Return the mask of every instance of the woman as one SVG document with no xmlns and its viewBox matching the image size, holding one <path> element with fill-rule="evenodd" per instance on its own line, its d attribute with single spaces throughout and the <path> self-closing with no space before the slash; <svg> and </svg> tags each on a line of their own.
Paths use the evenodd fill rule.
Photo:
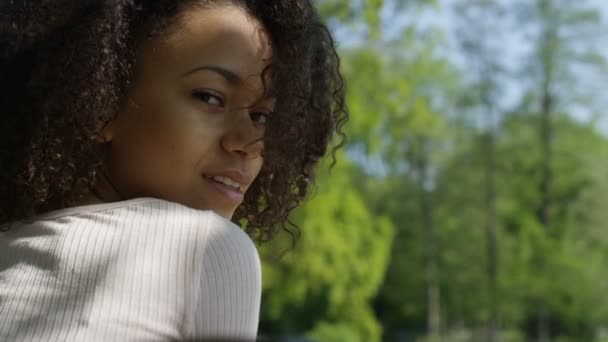
<svg viewBox="0 0 608 342">
<path fill-rule="evenodd" d="M 89 340 L 110 341 L 218 338 L 229 339 L 256 339 L 260 301 L 261 283 L 259 257 L 251 240 L 269 241 L 278 229 L 288 229 L 288 215 L 305 197 L 315 163 L 326 153 L 330 140 L 347 118 L 343 103 L 343 89 L 333 42 L 309 1 L 201 0 L 136 0 L 54 1 L 9 1 L 0 5 L 0 74 L 4 85 L 1 93 L 0 176 L 0 222 L 4 222 L 0 239 L 0 340 Z"/>
</svg>

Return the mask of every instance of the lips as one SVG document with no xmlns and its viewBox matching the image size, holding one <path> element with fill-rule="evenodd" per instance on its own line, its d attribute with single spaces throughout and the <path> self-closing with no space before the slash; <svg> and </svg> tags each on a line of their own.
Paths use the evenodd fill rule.
<svg viewBox="0 0 608 342">
<path fill-rule="evenodd" d="M 240 183 L 228 177 L 222 176 L 210 176 L 204 175 L 204 177 L 211 181 L 213 181 L 224 185 L 233 189 L 237 191 L 243 192 L 244 186 Z"/>
<path fill-rule="evenodd" d="M 253 181 L 252 177 L 248 177 L 246 173 L 238 170 L 226 170 L 221 172 L 205 173 L 202 175 L 204 180 L 211 185 L 215 192 L 219 197 L 220 200 L 226 200 L 231 203 L 238 206 L 243 201 L 245 192 L 249 184 Z"/>
</svg>

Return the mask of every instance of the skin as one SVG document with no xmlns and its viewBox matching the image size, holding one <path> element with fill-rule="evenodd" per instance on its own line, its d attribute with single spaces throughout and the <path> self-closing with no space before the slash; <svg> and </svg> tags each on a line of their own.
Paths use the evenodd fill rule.
<svg viewBox="0 0 608 342">
<path fill-rule="evenodd" d="M 261 74 L 272 58 L 272 50 L 266 33 L 260 23 L 250 16 L 242 9 L 233 5 L 195 8 L 184 13 L 169 33 L 144 42 L 138 52 L 135 68 L 135 78 L 129 91 L 127 104 L 102 132 L 109 146 L 105 166 L 107 179 L 100 183 L 98 192 L 111 200 L 139 197 L 157 197 L 202 210 L 212 210 L 229 219 L 243 200 L 244 194 L 261 170 L 265 120 L 273 109 L 274 100 L 265 97 Z M 238 191 L 213 179 L 212 175 L 226 177 L 240 184 Z"/>
</svg>

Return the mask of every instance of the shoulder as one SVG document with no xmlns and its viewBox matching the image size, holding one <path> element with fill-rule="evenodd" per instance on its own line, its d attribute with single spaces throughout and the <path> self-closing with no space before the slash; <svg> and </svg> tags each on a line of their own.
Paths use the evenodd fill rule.
<svg viewBox="0 0 608 342">
<path fill-rule="evenodd" d="M 256 246 L 252 240 L 238 225 L 210 210 L 198 210 L 173 202 L 158 199 L 139 203 L 133 210 L 138 214 L 125 216 L 133 219 L 125 223 L 131 229 L 137 231 L 136 235 L 144 235 L 146 239 L 161 240 L 163 244 L 169 243 L 174 246 L 181 246 L 177 250 L 187 248 L 191 257 L 204 263 L 207 268 L 221 264 L 229 263 L 236 266 L 244 266 L 250 268 L 259 269 L 259 258 Z"/>
<path fill-rule="evenodd" d="M 16 235 L 23 234 L 35 227 L 45 227 L 65 237 L 75 235 L 80 239 L 94 239 L 100 242 L 107 242 L 119 253 L 138 258 L 147 257 L 152 259 L 171 256 L 171 260 L 197 259 L 206 253 L 225 254 L 229 251 L 238 256 L 257 257 L 257 251 L 253 242 L 239 226 L 212 211 L 194 209 L 175 202 L 154 198 L 137 198 L 131 200 L 70 208 L 42 215 L 25 225 L 27 229 L 15 229 Z"/>
<path fill-rule="evenodd" d="M 234 252 L 247 254 L 253 252 L 257 254 L 255 245 L 251 239 L 240 227 L 216 213 L 211 211 L 204 212 L 206 223 L 206 227 L 209 244 L 216 248 L 222 249 L 231 247 L 235 248 Z"/>
<path fill-rule="evenodd" d="M 201 262 L 201 269 L 206 278 L 212 275 L 214 279 L 225 281 L 232 281 L 236 278 L 249 278 L 249 283 L 258 283 L 260 277 L 261 269 L 259 255 L 256 246 L 250 237 L 239 227 L 235 224 L 219 215 L 211 211 L 200 212 L 204 217 L 205 222 L 198 229 L 197 233 L 198 247 L 194 257 Z"/>
<path fill-rule="evenodd" d="M 214 249 L 233 248 L 239 248 L 236 252 L 249 253 L 254 252 L 257 254 L 255 246 L 251 238 L 237 225 L 229 220 L 214 212 L 209 210 L 200 210 L 191 208 L 178 203 L 159 199 L 154 200 L 141 203 L 138 208 L 140 219 L 144 222 L 146 227 L 155 226 L 160 226 L 165 229 L 174 229 L 180 231 L 184 230 L 188 233 L 196 235 L 197 240 Z"/>
<path fill-rule="evenodd" d="M 257 250 L 252 240 L 239 226 L 212 211 L 194 209 L 174 202 L 153 198 L 139 198 L 126 201 L 70 208 L 42 215 L 29 222 L 20 223 L 19 229 L 11 229 L 9 234 L 4 234 L 6 238 L 19 238 L 25 236 L 34 236 L 39 239 L 60 238 L 75 246 L 81 245 L 83 241 L 94 241 L 107 247 L 106 254 L 120 254 L 126 260 L 168 258 L 174 262 L 186 260 L 205 261 L 215 260 L 242 263 L 243 261 L 259 263 Z"/>
<path fill-rule="evenodd" d="M 194 284 L 192 289 L 193 299 L 189 308 L 189 327 L 187 336 L 225 337 L 229 340 L 255 340 L 259 320 L 262 286 L 261 264 L 257 250 L 253 242 L 245 232 L 231 222 L 214 213 L 205 214 L 209 222 L 204 230 L 202 241 L 195 256 L 196 263 Z"/>
</svg>

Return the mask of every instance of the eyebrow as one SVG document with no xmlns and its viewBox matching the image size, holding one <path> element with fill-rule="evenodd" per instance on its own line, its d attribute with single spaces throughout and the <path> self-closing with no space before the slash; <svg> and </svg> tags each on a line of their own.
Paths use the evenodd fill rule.
<svg viewBox="0 0 608 342">
<path fill-rule="evenodd" d="M 228 69 L 219 66 L 211 65 L 203 65 L 205 66 L 200 66 L 193 69 L 185 73 L 182 77 L 185 77 L 199 71 L 211 71 L 217 73 L 223 77 L 229 82 L 233 84 L 237 84 L 241 82 L 241 77 L 236 73 Z"/>
</svg>

